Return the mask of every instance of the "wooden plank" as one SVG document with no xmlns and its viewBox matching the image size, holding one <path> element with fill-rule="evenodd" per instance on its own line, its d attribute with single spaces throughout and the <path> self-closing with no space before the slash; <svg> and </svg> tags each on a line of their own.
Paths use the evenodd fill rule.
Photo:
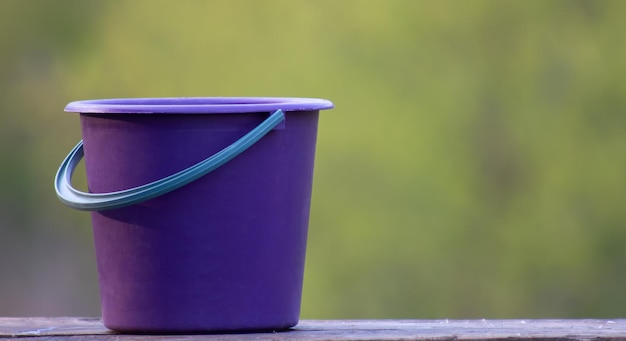
<svg viewBox="0 0 626 341">
<path fill-rule="evenodd" d="M 51 318 L 38 317 L 30 318 L 0 318 L 0 337 L 14 337 L 37 336 L 58 336 L 81 335 L 104 335 L 112 333 L 102 325 L 101 320 L 97 318 L 58 317 Z"/>
<path fill-rule="evenodd" d="M 60 340 L 68 339 L 75 340 L 131 341 L 136 340 L 262 340 L 303 340 L 307 341 L 332 340 L 626 340 L 626 319 L 616 320 L 302 320 L 298 326 L 288 331 L 263 333 L 197 335 L 139 335 L 117 334 L 106 329 L 97 318 L 68 318 L 0 318 L 0 339 L 26 337 L 37 340 L 49 339 Z"/>
</svg>

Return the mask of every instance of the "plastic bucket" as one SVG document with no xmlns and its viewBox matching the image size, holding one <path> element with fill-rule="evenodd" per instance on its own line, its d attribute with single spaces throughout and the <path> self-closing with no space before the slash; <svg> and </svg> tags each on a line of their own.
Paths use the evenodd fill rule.
<svg viewBox="0 0 626 341">
<path fill-rule="evenodd" d="M 100 290 L 103 323 L 110 329 L 127 332 L 170 333 L 218 332 L 286 329 L 298 324 L 300 308 L 318 117 L 319 110 L 333 108 L 332 102 L 319 99 L 285 98 L 151 98 L 78 101 L 68 104 L 64 111 L 80 113 L 83 141 L 64 160 L 55 179 L 55 188 L 61 201 L 74 208 L 91 211 Z M 71 175 L 84 154 L 89 193 L 80 192 L 71 186 Z"/>
</svg>

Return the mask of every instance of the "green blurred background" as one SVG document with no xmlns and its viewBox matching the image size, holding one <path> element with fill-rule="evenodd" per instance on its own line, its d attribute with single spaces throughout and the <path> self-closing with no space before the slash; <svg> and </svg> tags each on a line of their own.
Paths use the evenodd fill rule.
<svg viewBox="0 0 626 341">
<path fill-rule="evenodd" d="M 626 1 L 359 1 L 355 0 L 189 1 L 38 1 L 2 0 L 0 12 L 0 316 L 100 315 L 89 215 L 63 206 L 54 195 L 52 179 L 61 160 L 80 137 L 77 114 L 62 113 L 65 105 L 75 99 L 176 96 L 283 96 L 328 98 L 337 108 L 321 113 L 302 312 L 302 318 L 467 318 L 626 317 L 626 72 Z"/>
</svg>

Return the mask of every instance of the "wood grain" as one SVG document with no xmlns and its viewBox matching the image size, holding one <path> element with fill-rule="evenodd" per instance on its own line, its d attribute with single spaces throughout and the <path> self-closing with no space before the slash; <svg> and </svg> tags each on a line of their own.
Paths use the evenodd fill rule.
<svg viewBox="0 0 626 341">
<path fill-rule="evenodd" d="M 135 335 L 114 333 L 105 328 L 99 319 L 65 317 L 43 318 L 0 318 L 0 339 L 17 338 L 27 338 L 34 341 L 45 340 L 106 340 L 110 341 L 153 340 L 300 340 L 312 341 L 325 340 L 331 341 L 338 340 L 626 340 L 626 319 L 614 320 L 304 320 L 291 330 L 280 332 L 235 334 L 187 335 Z"/>
</svg>

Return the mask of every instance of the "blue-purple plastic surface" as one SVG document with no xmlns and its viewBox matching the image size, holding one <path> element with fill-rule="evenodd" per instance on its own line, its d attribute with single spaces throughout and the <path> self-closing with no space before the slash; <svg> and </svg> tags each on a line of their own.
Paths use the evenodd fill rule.
<svg viewBox="0 0 626 341">
<path fill-rule="evenodd" d="M 90 113 L 177 113 L 200 114 L 235 113 L 264 112 L 272 112 L 280 109 L 284 111 L 305 111 L 329 109 L 333 108 L 333 104 L 328 100 L 312 98 L 294 98 L 260 97 L 188 97 L 184 98 L 132 98 L 110 99 L 87 100 L 72 102 L 65 107 L 65 112 Z"/>
<path fill-rule="evenodd" d="M 65 111 L 80 112 L 89 192 L 102 193 L 134 187 L 160 179 L 192 165 L 223 148 L 248 132 L 275 110 L 282 109 L 285 113 L 285 127 L 270 132 L 246 151 L 211 173 L 181 188 L 148 201 L 127 207 L 91 213 L 97 261 L 104 324 L 111 329 L 128 332 L 165 333 L 217 332 L 285 329 L 297 324 L 299 316 L 311 193 L 318 115 L 319 110 L 332 108 L 332 102 L 313 99 L 229 98 L 171 98 L 167 99 L 123 99 L 71 102 Z"/>
</svg>

